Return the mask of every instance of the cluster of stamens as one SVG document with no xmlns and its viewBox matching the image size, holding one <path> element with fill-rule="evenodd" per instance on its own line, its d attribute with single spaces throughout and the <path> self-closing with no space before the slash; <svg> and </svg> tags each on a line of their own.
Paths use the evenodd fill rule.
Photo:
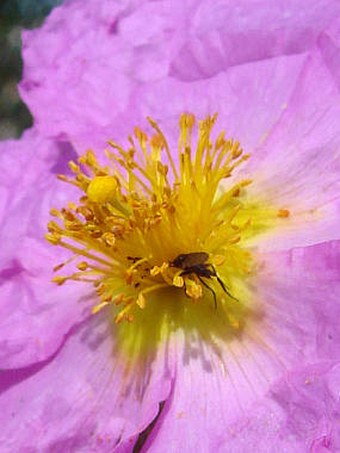
<svg viewBox="0 0 340 453">
<path fill-rule="evenodd" d="M 184 272 L 182 268 L 172 265 L 177 255 L 203 251 L 209 255 L 209 264 L 214 267 L 228 288 L 232 287 L 232 278 L 249 273 L 251 262 L 249 253 L 240 246 L 243 231 L 249 227 L 251 219 L 238 214 L 242 211 L 242 193 L 251 180 L 244 180 L 228 185 L 227 181 L 238 166 L 250 156 L 243 154 L 238 142 L 226 139 L 223 132 L 212 141 L 211 132 L 216 119 L 216 115 L 199 122 L 196 144 L 193 150 L 193 130 L 195 126 L 194 115 L 183 114 L 180 119 L 180 139 L 176 158 L 157 123 L 149 118 L 153 132 L 150 137 L 138 127 L 129 138 L 128 150 L 110 141 L 109 146 L 100 162 L 92 150 L 69 165 L 74 177 L 58 176 L 61 180 L 77 186 L 83 194 L 77 203 L 71 202 L 61 210 L 51 209 L 51 215 L 56 219 L 49 222 L 47 238 L 51 244 L 64 247 L 72 253 L 71 258 L 55 267 L 55 271 L 59 271 L 67 265 L 73 267 L 66 277 L 59 275 L 54 278 L 55 283 L 62 284 L 69 280 L 92 282 L 100 299 L 93 307 L 94 313 L 110 304 L 114 309 L 116 322 L 133 319 L 134 310 L 143 309 L 153 294 L 162 297 L 162 291 L 171 289 L 190 301 L 202 299 L 206 286 L 198 272 Z M 220 291 L 212 277 L 210 284 Z M 228 294 L 222 294 L 220 299 L 229 298 Z"/>
</svg>

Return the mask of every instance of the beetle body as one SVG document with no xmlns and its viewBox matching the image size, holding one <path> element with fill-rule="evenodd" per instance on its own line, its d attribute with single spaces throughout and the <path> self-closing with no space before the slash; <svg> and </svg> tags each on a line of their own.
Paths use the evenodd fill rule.
<svg viewBox="0 0 340 453">
<path fill-rule="evenodd" d="M 191 252 L 193 253 L 182 254 L 178 255 L 174 260 L 170 262 L 170 266 L 182 269 L 181 276 L 190 275 L 195 275 L 202 284 L 213 294 L 214 300 L 215 308 L 217 308 L 217 304 L 216 295 L 215 291 L 203 280 L 203 278 L 210 279 L 215 277 L 225 293 L 230 297 L 234 298 L 229 292 L 223 282 L 217 274 L 215 269 L 213 265 L 208 262 L 209 254 L 205 252 Z"/>
</svg>

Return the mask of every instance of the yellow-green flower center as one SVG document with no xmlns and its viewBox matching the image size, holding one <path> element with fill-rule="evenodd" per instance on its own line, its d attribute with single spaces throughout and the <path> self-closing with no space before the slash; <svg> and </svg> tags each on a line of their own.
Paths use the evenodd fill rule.
<svg viewBox="0 0 340 453">
<path fill-rule="evenodd" d="M 242 244 L 243 239 L 261 228 L 261 206 L 248 200 L 247 187 L 252 181 L 248 179 L 236 179 L 234 170 L 250 156 L 243 154 L 238 142 L 225 137 L 224 131 L 211 139 L 216 115 L 198 123 L 198 134 L 194 134 L 195 118 L 192 114 L 183 114 L 180 119 L 180 136 L 177 154 L 170 148 L 166 139 L 155 121 L 148 119 L 154 132 L 149 136 L 137 127 L 129 140 L 129 148 L 125 149 L 111 141 L 105 153 L 106 162 L 99 161 L 93 152 L 89 151 L 79 159 L 79 164 L 69 163 L 75 178 L 60 177 L 60 179 L 75 185 L 83 192 L 77 204 L 71 202 L 63 210 L 52 209 L 51 214 L 57 219 L 49 223 L 47 238 L 51 243 L 69 249 L 77 263 L 77 269 L 66 276 L 56 276 L 54 280 L 61 285 L 69 279 L 93 283 L 99 296 L 93 307 L 93 314 L 110 305 L 116 323 L 126 320 L 135 323 L 152 322 L 156 319 L 170 318 L 178 304 L 190 317 L 190 309 L 196 316 L 223 312 L 230 327 L 237 329 L 242 324 L 244 315 L 245 281 L 254 269 L 254 261 L 250 253 Z M 285 217 L 282 210 L 273 209 L 274 217 Z M 55 267 L 59 271 L 67 263 L 63 263 Z"/>
</svg>

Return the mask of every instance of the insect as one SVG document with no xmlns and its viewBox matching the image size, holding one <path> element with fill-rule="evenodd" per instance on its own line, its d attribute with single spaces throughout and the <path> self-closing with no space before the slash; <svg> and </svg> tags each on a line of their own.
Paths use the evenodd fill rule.
<svg viewBox="0 0 340 453">
<path fill-rule="evenodd" d="M 217 304 L 216 295 L 215 291 L 202 279 L 215 277 L 223 290 L 228 296 L 236 300 L 238 300 L 230 294 L 230 293 L 223 282 L 217 274 L 215 269 L 213 265 L 208 262 L 209 254 L 205 252 L 193 252 L 191 253 L 178 255 L 174 260 L 170 262 L 170 266 L 182 269 L 181 276 L 193 274 L 196 275 L 200 282 L 213 294 L 215 309 L 217 308 Z"/>
</svg>

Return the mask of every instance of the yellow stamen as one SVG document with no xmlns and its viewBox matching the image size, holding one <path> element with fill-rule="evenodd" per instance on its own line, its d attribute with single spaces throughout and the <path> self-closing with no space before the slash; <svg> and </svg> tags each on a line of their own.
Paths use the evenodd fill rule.
<svg viewBox="0 0 340 453">
<path fill-rule="evenodd" d="M 289 217 L 290 213 L 291 212 L 287 209 L 279 209 L 277 215 L 277 216 L 281 218 L 285 218 Z"/>
<path fill-rule="evenodd" d="M 244 247 L 244 239 L 274 225 L 281 218 L 289 218 L 289 209 L 263 207 L 259 202 L 249 201 L 247 190 L 253 180 L 246 178 L 233 180 L 236 169 L 248 159 L 250 155 L 244 155 L 239 142 L 225 138 L 224 130 L 212 139 L 217 115 L 209 116 L 198 124 L 198 138 L 193 146 L 196 120 L 193 114 L 183 114 L 180 118 L 180 135 L 177 155 L 169 146 L 165 136 L 156 122 L 148 117 L 152 131 L 151 135 L 136 127 L 127 149 L 111 141 L 111 149 L 106 151 L 107 164 L 101 164 L 92 150 L 79 159 L 79 164 L 70 162 L 73 179 L 60 174 L 59 179 L 78 187 L 82 193 L 78 203 L 70 202 L 62 210 L 52 209 L 51 214 L 54 218 L 48 225 L 47 239 L 51 244 L 63 247 L 72 253 L 72 258 L 54 267 L 55 272 L 61 270 L 74 259 L 79 261 L 67 276 L 55 276 L 54 281 L 60 285 L 70 280 L 91 282 L 95 287 L 98 297 L 92 309 L 94 314 L 108 307 L 116 323 L 135 320 L 141 323 L 156 316 L 160 319 L 180 306 L 195 307 L 187 301 L 202 302 L 202 310 L 221 310 L 227 314 L 226 321 L 234 329 L 242 325 L 244 291 L 244 283 L 254 269 L 252 253 Z"/>
</svg>

